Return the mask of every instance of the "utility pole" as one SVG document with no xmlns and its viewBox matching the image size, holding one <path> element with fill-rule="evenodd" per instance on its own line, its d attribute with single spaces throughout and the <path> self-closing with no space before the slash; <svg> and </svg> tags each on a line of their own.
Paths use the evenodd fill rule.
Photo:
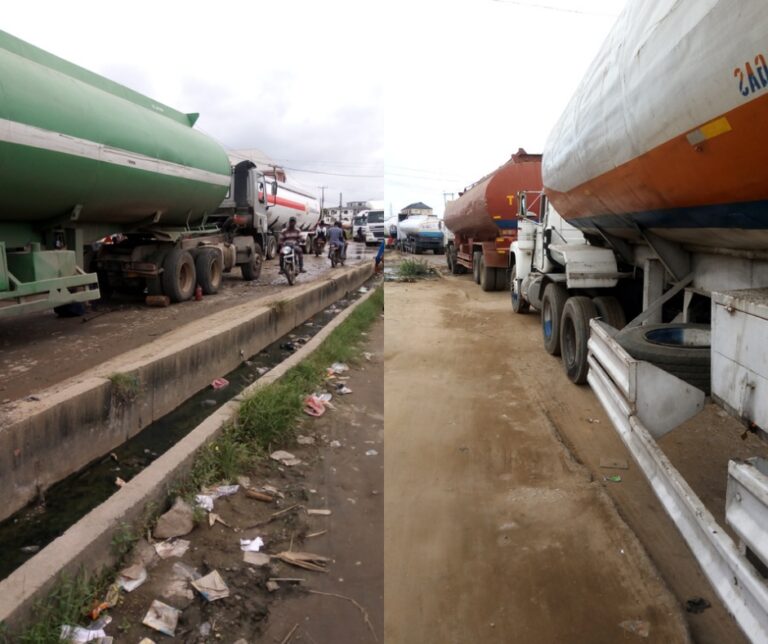
<svg viewBox="0 0 768 644">
<path fill-rule="evenodd" d="M 328 186 L 320 186 L 318 187 L 321 191 L 320 207 L 321 219 L 323 221 L 325 221 L 324 206 L 324 192 L 327 187 Z"/>
</svg>

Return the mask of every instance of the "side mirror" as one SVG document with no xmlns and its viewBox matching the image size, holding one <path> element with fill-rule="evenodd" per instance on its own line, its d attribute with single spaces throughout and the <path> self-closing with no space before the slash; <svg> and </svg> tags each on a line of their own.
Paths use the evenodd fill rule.
<svg viewBox="0 0 768 644">
<path fill-rule="evenodd" d="M 277 181 L 272 181 L 271 186 L 271 194 L 276 197 L 278 190 L 278 185 Z"/>
</svg>

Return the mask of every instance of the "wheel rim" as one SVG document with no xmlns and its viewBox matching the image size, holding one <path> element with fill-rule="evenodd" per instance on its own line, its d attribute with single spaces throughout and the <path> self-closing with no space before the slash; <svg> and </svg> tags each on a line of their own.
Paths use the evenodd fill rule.
<svg viewBox="0 0 768 644">
<path fill-rule="evenodd" d="M 551 307 L 548 301 L 545 301 L 543 305 L 542 316 L 542 322 L 543 330 L 545 338 L 549 339 L 552 335 L 553 328 L 552 315 Z"/>
<path fill-rule="evenodd" d="M 182 262 L 180 268 L 178 277 L 180 290 L 185 293 L 189 290 L 193 288 L 194 272 L 190 264 L 186 262 Z"/>
</svg>

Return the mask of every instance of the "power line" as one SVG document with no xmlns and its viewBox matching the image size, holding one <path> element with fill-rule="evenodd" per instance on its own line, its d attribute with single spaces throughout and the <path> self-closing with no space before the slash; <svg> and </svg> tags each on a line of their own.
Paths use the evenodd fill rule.
<svg viewBox="0 0 768 644">
<path fill-rule="evenodd" d="M 543 4 L 522 2 L 521 0 L 491 0 L 500 4 L 510 4 L 523 7 L 548 10 L 558 12 L 585 15 L 608 17 L 617 17 L 618 14 L 585 11 Z"/>
<path fill-rule="evenodd" d="M 284 166 L 280 166 L 285 170 L 291 170 L 291 171 L 325 175 L 346 177 L 349 178 L 373 178 L 382 179 L 384 178 L 384 174 L 371 175 L 361 174 L 341 173 L 306 169 Z"/>
</svg>

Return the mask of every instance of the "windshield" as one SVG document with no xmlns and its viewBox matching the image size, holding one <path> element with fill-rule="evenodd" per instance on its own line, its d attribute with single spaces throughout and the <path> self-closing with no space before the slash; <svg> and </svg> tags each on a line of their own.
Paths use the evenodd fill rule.
<svg viewBox="0 0 768 644">
<path fill-rule="evenodd" d="M 354 220 L 354 224 L 355 226 L 364 225 L 366 224 L 366 218 L 365 216 L 361 216 L 359 217 L 355 217 Z"/>
<path fill-rule="evenodd" d="M 384 219 L 384 210 L 380 211 L 370 211 L 368 214 L 368 223 L 383 223 Z"/>
</svg>

